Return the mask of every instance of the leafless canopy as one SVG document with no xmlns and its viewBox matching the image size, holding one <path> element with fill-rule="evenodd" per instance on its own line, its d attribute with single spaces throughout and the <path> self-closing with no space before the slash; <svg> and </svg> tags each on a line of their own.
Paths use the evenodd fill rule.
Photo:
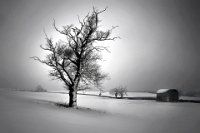
<svg viewBox="0 0 200 133">
<path fill-rule="evenodd" d="M 115 95 L 116 99 L 119 95 L 122 99 L 124 96 L 125 95 L 127 95 L 127 90 L 125 86 L 118 86 L 118 87 L 111 89 L 109 93 L 112 95 Z"/>
</svg>

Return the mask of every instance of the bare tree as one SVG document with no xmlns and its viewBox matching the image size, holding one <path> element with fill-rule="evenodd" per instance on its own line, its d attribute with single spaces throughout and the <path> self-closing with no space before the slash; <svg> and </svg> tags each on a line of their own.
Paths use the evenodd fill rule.
<svg viewBox="0 0 200 133">
<path fill-rule="evenodd" d="M 39 92 L 47 92 L 46 88 L 45 90 L 41 85 L 38 85 L 35 90 L 32 91 Z"/>
<path fill-rule="evenodd" d="M 121 99 L 122 97 L 123 99 L 124 95 L 127 95 L 127 91 L 126 87 L 122 86 L 118 86 L 120 87 L 117 87 L 113 89 L 111 89 L 109 93 L 112 95 L 114 95 L 117 99 L 118 97 L 119 95 Z"/>
<path fill-rule="evenodd" d="M 107 47 L 94 43 L 99 41 L 114 40 L 119 37 L 110 37 L 112 30 L 117 27 L 113 27 L 106 31 L 99 30 L 99 14 L 103 13 L 107 9 L 102 10 L 98 10 L 93 7 L 93 11 L 85 16 L 83 20 L 78 19 L 80 24 L 79 28 L 73 25 L 63 26 L 63 29 L 61 30 L 57 27 L 54 20 L 53 26 L 57 32 L 67 37 L 66 41 L 61 41 L 55 42 L 45 34 L 46 36 L 46 42 L 45 46 L 41 45 L 40 47 L 44 50 L 50 52 L 47 55 L 45 61 L 36 56 L 32 57 L 33 59 L 38 61 L 51 67 L 50 76 L 52 76 L 56 79 L 63 81 L 66 87 L 69 91 L 69 107 L 77 107 L 77 92 L 80 85 L 90 85 L 88 84 L 100 85 L 103 80 L 108 76 L 100 70 L 100 66 L 97 61 L 102 60 L 101 53 L 104 49 L 108 51 Z"/>
<path fill-rule="evenodd" d="M 104 92 L 102 87 L 97 88 L 99 89 L 99 96 L 102 96 L 103 91 Z"/>
</svg>

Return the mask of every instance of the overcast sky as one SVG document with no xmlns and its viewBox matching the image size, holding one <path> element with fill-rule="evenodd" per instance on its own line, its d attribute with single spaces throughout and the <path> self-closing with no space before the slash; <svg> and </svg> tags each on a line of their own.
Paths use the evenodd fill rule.
<svg viewBox="0 0 200 133">
<path fill-rule="evenodd" d="M 36 55 L 43 58 L 44 54 L 39 45 L 45 43 L 45 37 L 42 30 L 45 29 L 48 35 L 51 36 L 56 40 L 63 37 L 56 33 L 52 26 L 53 18 L 59 27 L 72 23 L 78 26 L 77 14 L 82 18 L 91 11 L 93 6 L 102 9 L 108 6 L 108 10 L 100 16 L 102 27 L 106 29 L 115 26 L 120 26 L 112 33 L 122 38 L 115 41 L 110 41 L 102 43 L 110 46 L 111 53 L 106 53 L 103 55 L 105 60 L 102 64 L 102 69 L 106 72 L 110 73 L 110 80 L 105 82 L 104 89 L 110 89 L 116 86 L 121 85 L 127 86 L 128 90 L 156 90 L 159 88 L 174 88 L 192 90 L 196 90 L 200 89 L 200 24 L 200 0 L 108 0 L 44 0 L 1 0 L 0 3 L 0 77 L 0 87 L 15 88 L 22 88 L 31 89 L 39 84 L 48 89 L 53 90 L 62 90 L 62 83 L 56 81 L 52 81 L 48 74 L 49 68 L 41 64 L 30 59 L 29 57 Z"/>
</svg>

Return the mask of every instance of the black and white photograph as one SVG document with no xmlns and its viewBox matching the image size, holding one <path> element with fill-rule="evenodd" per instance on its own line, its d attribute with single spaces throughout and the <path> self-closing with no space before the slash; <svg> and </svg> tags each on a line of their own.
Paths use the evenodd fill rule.
<svg viewBox="0 0 200 133">
<path fill-rule="evenodd" d="M 0 0 L 0 133 L 200 133 L 200 88 L 200 0 Z"/>
</svg>

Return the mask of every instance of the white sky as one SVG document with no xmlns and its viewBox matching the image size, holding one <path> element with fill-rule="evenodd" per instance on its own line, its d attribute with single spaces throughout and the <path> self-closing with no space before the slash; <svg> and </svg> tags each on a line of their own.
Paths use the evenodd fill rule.
<svg viewBox="0 0 200 133">
<path fill-rule="evenodd" d="M 5 87 L 28 88 L 33 88 L 39 84 L 48 89 L 62 89 L 62 85 L 60 82 L 52 81 L 48 74 L 48 69 L 43 65 L 28 58 L 35 55 L 44 57 L 43 51 L 38 47 L 45 42 L 43 31 L 44 27 L 48 35 L 54 38 L 60 38 L 53 28 L 52 24 L 54 18 L 58 26 L 68 25 L 72 23 L 78 25 L 77 14 L 82 18 L 91 11 L 93 6 L 102 9 L 108 6 L 108 10 L 100 16 L 102 28 L 109 28 L 113 26 L 120 26 L 112 34 L 122 38 L 115 41 L 109 41 L 102 44 L 109 45 L 111 53 L 104 54 L 105 61 L 102 64 L 102 69 L 106 72 L 110 73 L 111 80 L 105 82 L 104 88 L 109 89 L 119 85 L 124 85 L 130 90 L 156 90 L 162 88 L 200 89 L 200 81 L 199 68 L 200 68 L 199 55 L 200 46 L 199 45 L 200 39 L 199 35 L 200 31 L 200 5 L 198 1 L 172 0 L 125 0 L 121 1 L 117 0 L 74 0 L 68 1 L 64 0 L 56 1 L 52 0 L 40 1 L 39 0 L 33 1 L 20 0 L 16 2 L 11 0 L 3 0 L 0 4 L 0 26 L 1 30 L 0 37 L 1 42 L 0 45 L 0 86 Z"/>
</svg>

